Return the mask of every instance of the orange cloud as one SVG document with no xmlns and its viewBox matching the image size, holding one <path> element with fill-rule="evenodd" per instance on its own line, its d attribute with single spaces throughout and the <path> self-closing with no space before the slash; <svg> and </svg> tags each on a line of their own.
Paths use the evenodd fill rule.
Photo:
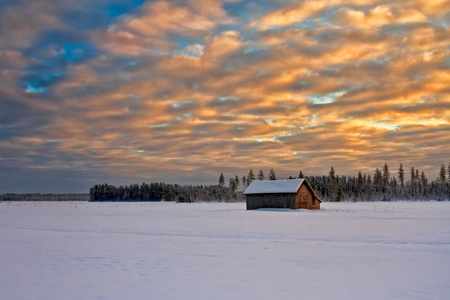
<svg viewBox="0 0 450 300">
<path fill-rule="evenodd" d="M 86 33 L 102 52 L 98 57 L 71 64 L 64 70 L 69 74 L 51 86 L 50 96 L 24 92 L 18 83 L 22 75 L 14 66 L 26 67 L 35 61 L 19 51 L 10 49 L 1 51 L 0 92 L 4 99 L 14 98 L 17 108 L 11 110 L 8 128 L 18 130 L 38 124 L 37 129 L 0 145 L 12 153 L 23 151 L 27 157 L 37 153 L 43 147 L 58 158 L 47 165 L 53 167 L 63 160 L 60 154 L 74 159 L 68 165 L 89 169 L 89 164 L 110 174 L 124 174 L 133 178 L 160 178 L 161 174 L 169 177 L 178 172 L 182 176 L 216 176 L 222 170 L 244 174 L 247 170 L 274 167 L 280 177 L 294 175 L 300 168 L 310 174 L 326 174 L 332 164 L 340 174 L 361 170 L 369 172 L 386 162 L 394 164 L 417 157 L 430 166 L 439 166 L 448 151 L 448 133 L 450 126 L 448 87 L 449 31 L 438 20 L 444 1 L 425 10 L 421 2 L 351 1 L 305 1 L 298 5 L 278 8 L 253 20 L 231 18 L 220 1 L 210 0 L 207 5 L 202 1 L 189 1 L 184 5 L 163 1 L 146 4 L 134 15 L 124 15 L 106 28 L 96 29 Z M 36 118 L 42 111 L 50 115 L 46 121 L 16 117 L 17 111 L 27 110 Z M 217 24 L 227 24 L 226 30 Z"/>
<path fill-rule="evenodd" d="M 99 41 L 99 43 L 103 49 L 111 53 L 119 55 L 125 53 L 132 56 L 151 55 L 157 55 L 166 54 L 173 49 L 174 43 L 164 38 L 158 37 L 137 35 L 127 31 L 114 31 L 114 28 L 105 34 L 103 32 L 95 34 L 94 38 Z"/>
<path fill-rule="evenodd" d="M 324 9 L 327 5 L 325 1 L 303 1 L 299 6 L 295 7 L 288 7 L 268 14 L 257 20 L 252 21 L 249 25 L 251 27 L 255 27 L 260 30 L 264 30 L 269 29 L 275 27 L 283 27 L 292 25 L 296 23 L 299 23 L 305 19 Z"/>
<path fill-rule="evenodd" d="M 210 39 L 206 39 L 204 53 L 201 57 L 202 61 L 210 62 L 214 62 L 216 63 L 222 61 L 227 58 L 227 56 L 241 48 L 243 44 L 240 40 L 240 36 L 239 32 L 231 31 L 225 31 L 220 35 L 214 37 Z"/>
<path fill-rule="evenodd" d="M 137 32 L 144 35 L 151 36 L 156 36 L 163 35 L 169 32 L 175 32 L 188 35 L 202 35 L 215 27 L 215 23 L 203 15 L 196 14 L 187 8 L 175 6 L 175 5 L 165 1 L 152 2 L 147 6 L 146 13 L 143 17 L 137 18 L 130 18 L 125 21 L 125 28 L 133 32 Z"/>
<path fill-rule="evenodd" d="M 444 15 L 450 11 L 450 4 L 448 1 L 444 0 L 434 0 L 430 1 L 424 0 L 419 0 L 414 2 L 418 3 L 416 4 L 420 11 L 424 12 L 425 14 L 433 16 L 440 17 Z"/>
<path fill-rule="evenodd" d="M 428 21 L 427 17 L 422 13 L 415 9 L 391 8 L 391 6 L 377 6 L 370 10 L 367 14 L 362 11 L 344 7 L 339 9 L 335 16 L 336 21 L 343 24 L 367 28 L 374 27 L 378 27 L 390 24 L 396 24 L 426 22 Z"/>
</svg>

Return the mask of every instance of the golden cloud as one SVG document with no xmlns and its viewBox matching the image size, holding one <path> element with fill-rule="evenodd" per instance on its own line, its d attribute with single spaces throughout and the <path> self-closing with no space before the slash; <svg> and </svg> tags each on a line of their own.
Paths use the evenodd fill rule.
<svg viewBox="0 0 450 300">
<path fill-rule="evenodd" d="M 346 25 L 348 25 L 366 28 L 375 27 L 379 27 L 390 24 L 419 23 L 428 21 L 427 17 L 422 13 L 415 9 L 392 9 L 391 6 L 378 6 L 371 9 L 367 14 L 362 11 L 344 7 L 339 9 L 335 16 L 335 20 L 339 23 Z"/>
<path fill-rule="evenodd" d="M 146 12 L 143 17 L 125 19 L 125 28 L 133 32 L 149 36 L 159 36 L 167 34 L 169 32 L 175 32 L 177 33 L 196 36 L 201 35 L 215 27 L 215 23 L 203 15 L 193 13 L 189 8 L 176 6 L 169 2 L 163 1 L 159 1 L 148 4 L 146 8 Z"/>
<path fill-rule="evenodd" d="M 249 26 L 258 28 L 260 30 L 264 30 L 269 29 L 275 27 L 283 27 L 292 25 L 300 22 L 325 8 L 327 4 L 325 1 L 304 1 L 299 5 L 295 7 L 287 7 L 277 11 L 268 14 L 259 19 L 253 21 L 249 23 Z"/>
<path fill-rule="evenodd" d="M 421 2 L 397 3 L 366 1 L 305 1 L 298 5 L 285 7 L 248 22 L 247 26 L 218 32 L 216 21 L 226 23 L 230 20 L 220 2 L 211 0 L 207 6 L 203 1 L 191 1 L 185 6 L 163 1 L 146 4 L 137 16 L 125 16 L 107 30 L 101 29 L 90 33 L 90 37 L 105 54 L 67 68 L 69 75 L 54 86 L 52 95 L 64 101 L 30 100 L 33 95 L 22 95 L 21 104 L 33 102 L 33 107 L 58 113 L 45 126 L 45 135 L 32 135 L 16 142 L 23 144 L 41 145 L 55 138 L 55 150 L 84 161 L 95 162 L 96 167 L 142 178 L 179 171 L 184 175 L 193 171 L 210 175 L 222 168 L 232 169 L 242 173 L 269 166 L 286 173 L 298 167 L 315 174 L 328 171 L 331 164 L 349 174 L 360 169 L 369 171 L 389 158 L 395 164 L 409 155 L 417 155 L 432 165 L 441 158 L 448 147 L 447 135 L 450 125 L 448 86 L 449 30 L 428 20 L 432 16 L 439 16 L 437 9 L 445 6 L 444 2 L 423 10 Z M 319 18 L 325 10 L 329 19 L 300 28 L 293 28 L 310 17 Z M 194 39 L 180 46 L 170 37 L 171 33 Z M 18 76 L 2 70 L 1 77 L 16 82 Z M 28 64 L 16 52 L 7 52 L 22 65 Z M 122 66 L 116 57 L 127 57 L 133 64 Z"/>
</svg>

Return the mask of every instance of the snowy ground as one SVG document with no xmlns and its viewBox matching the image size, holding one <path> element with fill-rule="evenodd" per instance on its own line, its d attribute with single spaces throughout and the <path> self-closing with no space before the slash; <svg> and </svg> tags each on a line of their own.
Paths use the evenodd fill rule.
<svg viewBox="0 0 450 300">
<path fill-rule="evenodd" d="M 336 299 L 450 299 L 450 202 L 338 203 L 323 203 L 320 211 L 258 210 L 246 212 L 244 203 L 198 203 L 192 204 L 158 203 L 20 202 L 2 202 L 0 206 L 0 299 L 78 299 Z"/>
</svg>

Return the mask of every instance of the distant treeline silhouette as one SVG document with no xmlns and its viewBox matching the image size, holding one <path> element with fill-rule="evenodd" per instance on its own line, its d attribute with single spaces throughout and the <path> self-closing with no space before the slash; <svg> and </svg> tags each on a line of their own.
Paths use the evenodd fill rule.
<svg viewBox="0 0 450 300">
<path fill-rule="evenodd" d="M 439 178 L 435 180 L 429 181 L 424 172 L 420 172 L 411 167 L 410 174 L 410 179 L 406 180 L 404 169 L 399 177 L 403 177 L 403 180 L 392 177 L 386 164 L 381 171 L 377 168 L 373 176 L 359 173 L 357 176 L 341 176 L 335 175 L 333 168 L 328 176 L 308 176 L 306 177 L 317 193 L 321 196 L 323 201 L 339 202 L 340 201 L 386 201 L 409 200 L 437 200 L 439 201 L 450 200 L 450 184 L 446 178 Z"/>
<path fill-rule="evenodd" d="M 227 187 L 221 185 L 197 186 L 190 185 L 182 186 L 177 184 L 155 183 L 146 184 L 148 183 L 115 186 L 112 185 L 106 184 L 97 184 L 90 188 L 90 201 L 165 201 L 188 202 L 213 201 L 222 202 L 237 201 L 238 197 L 234 191 Z"/>
<path fill-rule="evenodd" d="M 379 171 L 378 167 L 372 176 L 360 173 L 356 176 L 338 176 L 332 166 L 328 176 L 305 176 L 301 170 L 297 177 L 289 177 L 289 179 L 300 178 L 306 178 L 319 196 L 322 201 L 338 202 L 343 201 L 384 201 L 407 200 L 450 200 L 450 162 L 447 168 L 441 164 L 438 178 L 430 181 L 424 172 L 412 167 L 408 172 L 400 165 L 394 176 L 386 163 Z M 225 187 L 225 179 L 222 173 L 219 177 L 218 185 L 199 186 L 158 183 L 147 183 L 116 186 L 105 184 L 94 185 L 90 190 L 90 201 L 166 201 L 189 202 L 212 201 L 240 201 L 244 200 L 242 193 L 237 192 L 241 186 L 243 190 L 256 178 L 252 169 L 240 179 L 237 175 L 229 178 L 229 185 Z M 271 169 L 267 179 L 276 180 L 275 170 Z M 265 180 L 265 174 L 259 169 L 258 180 Z"/>
<path fill-rule="evenodd" d="M 6 194 L 0 194 L 0 201 L 89 201 L 89 194 L 61 194 L 39 193 L 25 193 L 23 194 L 10 193 Z"/>
</svg>

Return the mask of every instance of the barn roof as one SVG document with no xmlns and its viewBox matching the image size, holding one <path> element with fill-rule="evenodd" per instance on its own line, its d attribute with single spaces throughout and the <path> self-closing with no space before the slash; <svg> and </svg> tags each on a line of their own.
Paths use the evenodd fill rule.
<svg viewBox="0 0 450 300">
<path fill-rule="evenodd" d="M 251 183 L 244 192 L 244 195 L 251 194 L 257 194 L 280 193 L 296 193 L 304 181 L 304 179 L 293 179 L 289 180 L 256 180 L 251 182 Z"/>
</svg>

